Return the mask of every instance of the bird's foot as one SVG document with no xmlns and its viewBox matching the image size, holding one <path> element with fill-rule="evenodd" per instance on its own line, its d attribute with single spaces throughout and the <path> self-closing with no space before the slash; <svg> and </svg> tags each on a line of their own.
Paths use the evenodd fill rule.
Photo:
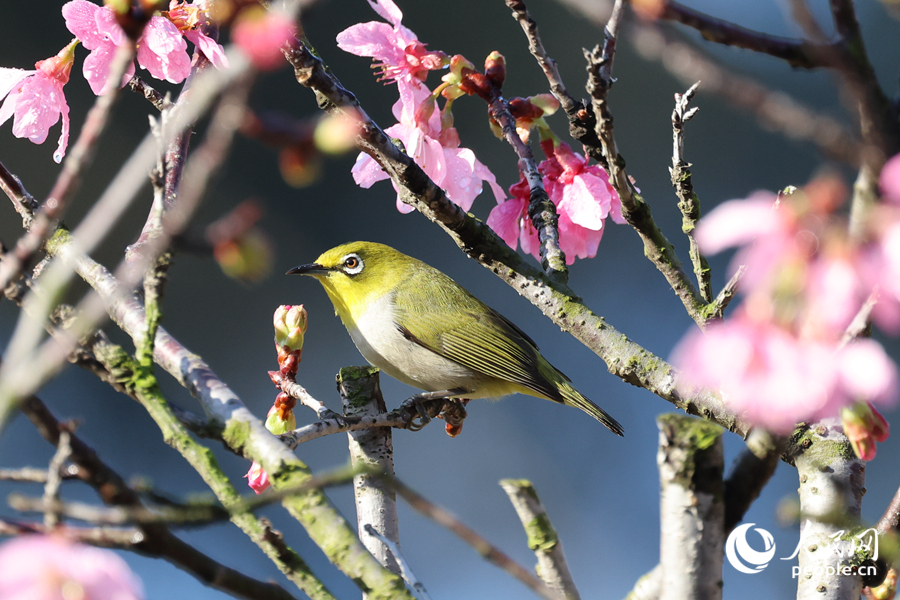
<svg viewBox="0 0 900 600">
<path fill-rule="evenodd" d="M 333 420 L 337 422 L 340 427 L 346 427 L 350 424 L 344 416 L 332 410 L 327 408 L 324 405 L 316 410 L 318 420 Z"/>
<path fill-rule="evenodd" d="M 408 410 L 415 407 L 415 412 L 411 412 L 411 416 L 407 424 L 407 428 L 412 431 L 419 431 L 430 422 L 431 418 L 424 403 L 431 400 L 448 399 L 467 390 L 460 388 L 456 389 L 427 392 L 419 393 L 407 399 L 401 404 L 401 408 Z"/>
<path fill-rule="evenodd" d="M 461 432 L 464 420 L 467 417 L 466 404 L 471 400 L 463 398 L 450 398 L 451 406 L 443 411 L 439 416 L 445 420 L 445 431 L 451 437 L 457 437 Z"/>
</svg>

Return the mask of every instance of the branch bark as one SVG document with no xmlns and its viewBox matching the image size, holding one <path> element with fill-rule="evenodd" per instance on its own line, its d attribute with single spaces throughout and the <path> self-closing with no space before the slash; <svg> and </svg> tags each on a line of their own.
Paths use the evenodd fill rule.
<svg viewBox="0 0 900 600">
<path fill-rule="evenodd" d="M 722 570 L 725 539 L 724 529 L 723 472 L 723 447 L 721 437 L 722 430 L 714 425 L 679 414 L 665 414 L 656 419 L 660 432 L 660 443 L 657 457 L 661 486 L 661 527 L 660 578 L 665 583 L 660 590 L 660 600 L 680 600 L 685 598 L 717 600 L 722 598 Z"/>
</svg>

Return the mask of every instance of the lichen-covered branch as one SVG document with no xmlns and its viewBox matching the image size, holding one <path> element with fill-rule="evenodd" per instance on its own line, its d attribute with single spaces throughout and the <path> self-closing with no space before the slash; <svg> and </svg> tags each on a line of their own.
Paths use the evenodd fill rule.
<svg viewBox="0 0 900 600">
<path fill-rule="evenodd" d="M 251 512 L 239 510 L 241 498 L 209 449 L 195 441 L 190 434 L 172 413 L 153 376 L 129 357 L 121 347 L 110 344 L 93 349 L 98 359 L 114 377 L 127 386 L 132 394 L 144 407 L 159 427 L 166 442 L 180 453 L 197 472 L 229 513 L 233 522 L 263 549 L 288 578 L 312 598 L 333 599 L 331 594 L 296 553 L 285 555 L 278 554 L 276 546 L 265 543 L 265 529 Z"/>
<path fill-rule="evenodd" d="M 535 553 L 538 562 L 536 569 L 538 576 L 552 589 L 558 592 L 567 600 L 579 600 L 580 596 L 570 572 L 560 540 L 531 482 L 526 480 L 505 479 L 500 481 L 501 486 L 510 499 L 527 534 L 528 547 Z"/>
<path fill-rule="evenodd" d="M 798 599 L 836 600 L 859 597 L 862 591 L 862 579 L 855 570 L 864 560 L 873 558 L 862 551 L 852 530 L 858 527 L 861 515 L 861 503 L 865 488 L 865 463 L 857 457 L 836 419 L 829 419 L 796 429 L 788 449 L 788 456 L 798 470 L 801 518 L 799 553 Z"/>
<path fill-rule="evenodd" d="M 366 473 L 354 476 L 353 482 L 359 537 L 363 544 L 382 565 L 393 573 L 400 574 L 400 566 L 392 551 L 376 537 L 368 533 L 367 527 L 371 527 L 381 535 L 399 546 L 399 526 L 395 492 L 379 477 Z M 342 400 L 344 416 L 349 417 L 375 416 L 387 412 L 380 388 L 378 369 L 374 367 L 343 367 L 337 376 L 338 388 Z M 389 426 L 348 432 L 349 449 L 351 465 L 355 468 L 363 466 L 372 471 L 394 474 L 392 436 Z"/>
<path fill-rule="evenodd" d="M 678 414 L 665 414 L 656 419 L 660 432 L 660 441 L 657 459 L 661 483 L 660 518 L 661 535 L 660 546 L 660 578 L 665 583 L 660 590 L 660 600 L 680 600 L 686 598 L 716 600 L 722 598 L 722 572 L 725 537 L 723 526 L 725 510 L 723 498 L 723 447 L 721 437 L 722 430 L 712 424 Z"/>
</svg>

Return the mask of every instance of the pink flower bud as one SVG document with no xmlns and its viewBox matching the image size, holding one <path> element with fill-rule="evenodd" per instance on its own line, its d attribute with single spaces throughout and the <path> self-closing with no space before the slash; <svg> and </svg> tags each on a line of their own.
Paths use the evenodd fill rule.
<svg viewBox="0 0 900 600">
<path fill-rule="evenodd" d="M 889 425 L 882 415 L 868 402 L 856 402 L 855 404 L 842 410 L 841 418 L 844 431 L 850 441 L 856 455 L 863 460 L 869 461 L 876 457 L 876 442 L 884 442 L 889 435 Z"/>
<path fill-rule="evenodd" d="M 255 493 L 259 494 L 266 490 L 270 485 L 269 479 L 267 473 L 258 462 L 253 461 L 248 473 L 244 477 L 248 478 L 248 484 Z"/>
</svg>

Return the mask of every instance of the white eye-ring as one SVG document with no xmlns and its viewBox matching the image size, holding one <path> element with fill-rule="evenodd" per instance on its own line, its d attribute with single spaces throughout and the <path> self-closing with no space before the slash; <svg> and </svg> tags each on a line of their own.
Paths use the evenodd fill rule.
<svg viewBox="0 0 900 600">
<path fill-rule="evenodd" d="M 364 269 L 364 263 L 358 254 L 353 253 L 345 256 L 342 262 L 344 272 L 349 275 L 357 275 Z"/>
</svg>

